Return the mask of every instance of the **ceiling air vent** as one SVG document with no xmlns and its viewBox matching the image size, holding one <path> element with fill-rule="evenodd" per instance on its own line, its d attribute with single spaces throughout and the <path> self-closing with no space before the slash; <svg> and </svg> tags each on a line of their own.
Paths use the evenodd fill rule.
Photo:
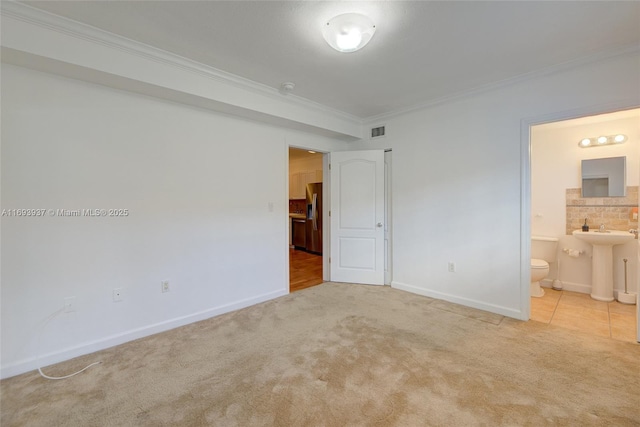
<svg viewBox="0 0 640 427">
<path fill-rule="evenodd" d="M 380 126 L 371 129 L 371 138 L 377 138 L 385 136 L 385 126 Z"/>
</svg>

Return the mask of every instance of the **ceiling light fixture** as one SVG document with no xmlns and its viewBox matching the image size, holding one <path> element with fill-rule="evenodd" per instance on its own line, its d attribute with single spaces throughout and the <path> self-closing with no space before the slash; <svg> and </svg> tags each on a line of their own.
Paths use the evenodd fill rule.
<svg viewBox="0 0 640 427">
<path fill-rule="evenodd" d="M 621 144 L 627 141 L 627 136 L 622 134 L 618 134 L 616 135 L 602 136 L 582 139 L 578 144 L 581 148 L 586 148 L 590 147 Z"/>
<path fill-rule="evenodd" d="M 364 15 L 356 13 L 349 13 L 336 16 L 328 21 L 324 26 L 322 32 L 323 36 L 329 45 L 338 51 L 346 53 L 357 51 L 365 46 L 370 41 L 376 30 L 376 27 L 371 19 Z"/>
</svg>

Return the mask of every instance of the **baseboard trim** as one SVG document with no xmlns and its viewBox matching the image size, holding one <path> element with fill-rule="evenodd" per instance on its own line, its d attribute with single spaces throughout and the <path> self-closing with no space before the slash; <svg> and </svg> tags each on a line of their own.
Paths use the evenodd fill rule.
<svg viewBox="0 0 640 427">
<path fill-rule="evenodd" d="M 570 291 L 580 293 L 591 294 L 591 286 L 586 284 L 562 281 L 562 288 L 559 290 Z M 552 288 L 553 281 L 546 279 L 541 282 L 541 287 Z"/>
<path fill-rule="evenodd" d="M 39 367 L 48 366 L 105 349 L 128 342 L 173 329 L 182 326 L 211 318 L 226 313 L 247 307 L 283 296 L 288 294 L 288 290 L 279 290 L 216 307 L 161 322 L 92 341 L 83 343 L 73 347 L 40 356 L 38 361 L 35 357 L 4 366 L 0 370 L 0 380 L 35 370 Z"/>
<path fill-rule="evenodd" d="M 523 313 L 522 310 L 517 310 L 510 308 L 461 297 L 445 293 L 422 288 L 407 284 L 395 281 L 392 281 L 391 286 L 393 288 L 409 292 L 458 304 L 513 318 L 520 320 L 528 320 L 528 314 Z"/>
</svg>

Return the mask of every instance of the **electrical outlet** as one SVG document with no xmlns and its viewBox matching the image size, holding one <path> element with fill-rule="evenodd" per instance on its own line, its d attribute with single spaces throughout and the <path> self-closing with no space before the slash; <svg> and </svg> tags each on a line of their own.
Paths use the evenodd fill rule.
<svg viewBox="0 0 640 427">
<path fill-rule="evenodd" d="M 71 312 L 75 312 L 76 310 L 76 297 L 74 296 L 70 296 L 72 297 L 68 297 L 64 298 L 64 312 L 68 313 Z"/>
<path fill-rule="evenodd" d="M 118 302 L 122 301 L 124 297 L 122 288 L 117 288 L 113 289 L 113 300 L 114 302 Z"/>
<path fill-rule="evenodd" d="M 167 280 L 161 282 L 161 290 L 164 294 L 165 293 L 170 291 L 170 288 L 169 281 Z"/>
<path fill-rule="evenodd" d="M 456 267 L 454 262 L 449 262 L 448 265 L 448 271 L 453 273 L 454 272 L 456 271 Z"/>
</svg>

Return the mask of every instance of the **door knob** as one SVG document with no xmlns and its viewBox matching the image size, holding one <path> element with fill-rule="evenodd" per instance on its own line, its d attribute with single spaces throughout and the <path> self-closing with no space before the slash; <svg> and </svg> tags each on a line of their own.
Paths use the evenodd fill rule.
<svg viewBox="0 0 640 427">
<path fill-rule="evenodd" d="M 378 226 L 376 227 L 381 227 L 384 225 L 380 222 L 379 221 L 376 225 Z"/>
</svg>

